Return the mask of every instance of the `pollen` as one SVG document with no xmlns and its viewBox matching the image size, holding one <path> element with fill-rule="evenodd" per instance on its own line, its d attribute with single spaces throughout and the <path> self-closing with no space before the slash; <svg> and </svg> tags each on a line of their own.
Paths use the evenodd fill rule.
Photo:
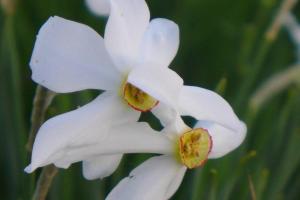
<svg viewBox="0 0 300 200">
<path fill-rule="evenodd" d="M 191 169 L 194 168 L 202 166 L 206 161 L 208 157 L 209 152 L 211 151 L 212 144 L 212 140 L 207 130 L 201 128 L 197 128 L 184 133 L 179 139 L 179 153 L 180 161 L 187 167 Z"/>
<path fill-rule="evenodd" d="M 126 82 L 123 88 L 123 96 L 125 100 L 128 104 L 129 105 L 136 110 L 143 112 L 145 112 L 149 111 L 158 104 L 158 101 L 154 98 L 149 95 L 145 92 L 131 84 L 127 82 Z"/>
</svg>

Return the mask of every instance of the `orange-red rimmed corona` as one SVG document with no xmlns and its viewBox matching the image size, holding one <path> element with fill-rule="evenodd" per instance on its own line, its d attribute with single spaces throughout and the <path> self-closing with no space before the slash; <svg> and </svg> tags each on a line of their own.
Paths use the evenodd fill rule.
<svg viewBox="0 0 300 200">
<path fill-rule="evenodd" d="M 151 110 L 153 108 L 160 102 L 156 100 L 156 99 L 149 95 L 145 92 L 131 84 L 127 82 L 126 82 L 123 87 L 123 97 L 124 99 L 128 104 L 130 106 L 134 109 L 142 112 L 146 112 Z"/>
<path fill-rule="evenodd" d="M 200 128 L 196 128 L 182 134 L 179 139 L 179 154 L 180 160 L 186 167 L 190 169 L 202 166 L 206 161 L 211 150 L 212 146 L 212 141 L 211 137 L 206 129 Z"/>
</svg>

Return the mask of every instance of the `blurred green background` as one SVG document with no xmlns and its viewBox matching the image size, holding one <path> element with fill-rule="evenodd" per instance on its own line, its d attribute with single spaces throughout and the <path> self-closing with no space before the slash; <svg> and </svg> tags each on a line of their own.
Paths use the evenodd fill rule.
<svg viewBox="0 0 300 200">
<path fill-rule="evenodd" d="M 265 34 L 277 14 L 282 1 L 278 0 L 162 0 L 147 0 L 153 18 L 158 17 L 168 18 L 178 23 L 181 33 L 180 49 L 171 67 L 180 74 L 188 85 L 194 85 L 216 90 L 228 100 L 241 119 L 248 124 L 248 132 L 246 140 L 237 150 L 223 158 L 209 161 L 204 167 L 189 171 L 179 189 L 172 199 L 196 200 L 205 199 L 209 200 L 246 199 L 264 199 L 271 200 L 300 199 L 300 85 L 295 81 L 260 106 L 253 106 L 250 100 L 254 94 L 270 77 L 287 69 L 297 62 L 295 45 L 284 28 L 280 29 L 277 37 L 273 40 L 267 39 Z M 86 7 L 83 0 L 1 0 L 0 17 L 0 153 L 0 200 L 31 199 L 40 170 L 30 175 L 24 173 L 23 169 L 29 162 L 29 153 L 24 149 L 29 133 L 32 104 L 36 85 L 31 79 L 29 63 L 36 35 L 41 25 L 51 16 L 56 15 L 87 24 L 103 35 L 106 19 L 92 15 Z M 82 176 L 80 163 L 74 164 L 67 170 L 60 170 L 53 183 L 48 198 L 53 200 L 58 199 L 103 199 L 117 182 L 142 161 L 150 155 L 127 155 L 114 176 L 96 181 L 87 181 Z M 91 100 L 95 95 L 94 90 L 78 93 L 56 96 L 47 113 L 47 118 L 73 109 Z M 292 10 L 296 15 L 300 10 L 300 6 L 296 5 Z M 153 126 L 158 127 L 157 121 L 153 121 Z"/>
</svg>

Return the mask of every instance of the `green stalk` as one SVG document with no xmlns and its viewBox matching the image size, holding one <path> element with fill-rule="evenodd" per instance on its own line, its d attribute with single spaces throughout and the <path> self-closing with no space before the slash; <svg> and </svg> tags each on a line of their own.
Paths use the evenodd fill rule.
<svg viewBox="0 0 300 200">
<path fill-rule="evenodd" d="M 55 95 L 55 93 L 39 85 L 38 85 L 36 89 L 36 91 L 34 99 L 32 112 L 31 117 L 31 127 L 29 136 L 28 141 L 26 145 L 27 150 L 30 152 L 32 151 L 33 143 L 39 128 L 41 126 L 45 119 L 45 115 L 48 107 L 51 103 Z"/>
<path fill-rule="evenodd" d="M 53 179 L 56 175 L 58 171 L 58 169 L 53 165 L 49 165 L 51 166 L 44 167 L 40 176 L 38 180 L 36 189 L 32 198 L 32 200 L 45 200 L 47 196 L 49 189 L 52 183 Z"/>
<path fill-rule="evenodd" d="M 261 70 L 266 56 L 270 49 L 270 48 L 275 40 L 276 40 L 278 33 L 282 27 L 283 19 L 292 8 L 293 8 L 297 1 L 295 0 L 283 0 L 279 9 L 275 17 L 270 26 L 265 33 L 261 43 L 257 51 L 257 53 L 254 57 L 254 61 L 251 65 L 251 69 L 248 73 L 247 79 L 243 82 L 241 88 L 240 87 L 240 92 L 235 102 L 236 107 L 239 108 L 243 105 L 249 94 L 251 89 L 253 86 Z"/>
</svg>

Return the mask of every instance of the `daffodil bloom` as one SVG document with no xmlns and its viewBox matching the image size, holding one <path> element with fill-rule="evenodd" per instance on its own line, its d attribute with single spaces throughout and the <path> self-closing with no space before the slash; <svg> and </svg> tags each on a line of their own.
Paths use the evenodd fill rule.
<svg viewBox="0 0 300 200">
<path fill-rule="evenodd" d="M 109 14 L 110 10 L 110 5 L 109 0 L 85 0 L 85 2 L 90 11 L 92 11 L 94 14 L 102 16 L 107 16 Z"/>
<path fill-rule="evenodd" d="M 111 192 L 108 196 L 106 200 L 154 200 L 162 200 L 169 199 L 175 192 L 179 186 L 187 169 L 192 169 L 203 166 L 207 159 L 213 159 L 221 157 L 227 154 L 239 146 L 245 138 L 246 132 L 246 127 L 244 123 L 238 119 L 228 103 L 222 97 L 211 91 L 197 87 L 185 86 L 180 93 L 178 113 L 175 113 L 163 104 L 159 105 L 163 111 L 160 119 L 166 127 L 160 132 L 152 130 L 147 123 L 129 123 L 122 125 L 114 126 L 111 130 L 109 135 L 103 140 L 95 140 L 93 144 L 79 147 L 75 149 L 69 149 L 64 152 L 64 157 L 71 162 L 81 161 L 84 158 L 90 158 L 91 163 L 87 162 L 85 164 L 90 170 L 84 172 L 87 176 L 103 172 L 111 156 L 126 153 L 150 153 L 163 154 L 149 159 L 132 171 L 128 177 L 123 179 Z M 191 116 L 198 120 L 194 127 L 189 127 L 184 123 L 179 115 L 186 115 Z M 94 163 L 94 158 L 100 155 L 103 160 L 99 160 L 98 166 Z"/>
<path fill-rule="evenodd" d="M 72 163 L 66 152 L 77 151 L 83 147 L 95 144 L 107 137 L 112 126 L 138 121 L 141 112 L 149 111 L 161 103 L 176 109 L 180 91 L 183 85 L 183 80 L 173 71 L 168 68 L 177 52 L 179 44 L 179 30 L 177 25 L 170 20 L 159 18 L 151 20 L 149 10 L 144 0 L 110 0 L 110 15 L 105 30 L 104 39 L 92 29 L 85 25 L 58 17 L 51 17 L 41 28 L 38 34 L 30 64 L 32 71 L 32 79 L 37 83 L 57 93 L 66 93 L 88 89 L 106 90 L 105 92 L 88 104 L 74 111 L 54 117 L 43 124 L 38 133 L 34 143 L 31 163 L 25 170 L 32 173 L 36 168 L 52 163 L 59 167 L 67 168 Z M 83 169 L 87 179 L 92 179 L 106 176 L 114 171 L 121 159 L 122 154 L 110 156 L 96 156 L 83 158 Z M 97 172 L 86 175 L 85 171 L 91 171 L 97 168 Z M 106 165 L 98 166 L 104 159 Z"/>
<path fill-rule="evenodd" d="M 132 171 L 129 176 L 120 181 L 116 187 L 111 191 L 105 200 L 116 200 L 120 199 L 125 200 L 167 200 L 174 194 L 180 185 L 185 174 L 186 170 L 203 166 L 207 160 L 222 157 L 240 145 L 244 139 L 246 134 L 246 127 L 244 123 L 238 120 L 225 101 L 218 97 L 213 92 L 208 92 L 206 96 L 203 96 L 207 104 L 200 104 L 192 110 L 191 109 L 196 101 L 193 100 L 189 101 L 192 105 L 190 106 L 186 104 L 181 106 L 182 110 L 182 114 L 190 115 L 194 114 L 202 120 L 197 122 L 195 126 L 191 128 L 185 125 L 181 118 L 177 117 L 165 128 L 159 136 L 162 138 L 160 143 L 157 138 L 151 142 L 157 144 L 156 149 L 150 153 L 156 153 L 160 151 L 162 155 L 153 157 L 147 160 Z M 199 96 L 202 91 L 198 88 L 187 88 L 185 92 L 197 92 Z M 146 143 L 142 138 L 140 143 Z M 180 100 L 186 100 L 183 96 Z M 144 144 L 144 146 L 150 146 L 150 144 Z"/>
</svg>

